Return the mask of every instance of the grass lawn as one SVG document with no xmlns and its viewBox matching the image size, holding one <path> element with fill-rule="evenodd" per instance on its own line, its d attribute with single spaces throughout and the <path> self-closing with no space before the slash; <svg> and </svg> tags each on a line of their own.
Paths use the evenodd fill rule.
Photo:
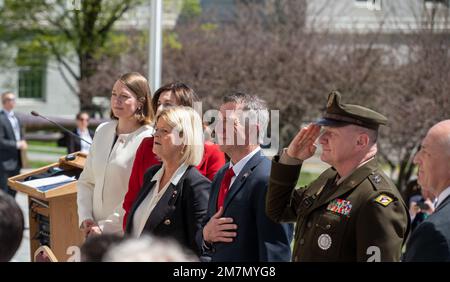
<svg viewBox="0 0 450 282">
<path fill-rule="evenodd" d="M 54 147 L 58 147 L 56 141 L 39 141 L 29 140 L 31 141 L 27 141 L 28 145 L 33 146 L 39 146 Z"/>
<path fill-rule="evenodd" d="M 53 154 L 60 155 L 64 155 L 67 153 L 67 149 L 64 147 L 58 147 L 56 141 L 52 141 L 48 142 L 44 141 L 29 141 L 28 144 L 29 145 L 28 150 L 29 152 L 42 153 Z"/>
<path fill-rule="evenodd" d="M 40 148 L 36 148 L 32 146 L 29 146 L 28 149 L 29 152 L 41 153 L 48 154 L 61 155 L 65 155 L 67 154 L 67 150 L 66 148 L 62 148 L 59 150 L 58 148 L 50 149 Z"/>
<path fill-rule="evenodd" d="M 30 167 L 30 168 L 34 169 L 43 167 L 48 165 L 54 162 L 38 161 L 30 161 L 32 160 L 28 161 L 28 163 Z"/>
</svg>

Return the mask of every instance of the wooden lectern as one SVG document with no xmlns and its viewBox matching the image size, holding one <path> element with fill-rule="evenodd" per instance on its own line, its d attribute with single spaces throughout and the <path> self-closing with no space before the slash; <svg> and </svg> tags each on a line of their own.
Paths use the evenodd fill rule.
<svg viewBox="0 0 450 282">
<path fill-rule="evenodd" d="M 79 175 L 83 169 L 86 158 L 86 154 L 78 152 L 70 155 L 75 155 L 75 160 L 71 160 L 65 156 L 60 158 L 58 163 L 51 164 L 27 173 L 15 176 L 8 179 L 8 185 L 14 190 L 19 191 L 28 195 L 29 212 L 30 250 L 31 260 L 34 261 L 34 255 L 36 251 L 40 246 L 45 245 L 49 246 L 55 255 L 59 262 L 65 262 L 72 254 L 67 254 L 69 248 L 73 246 L 80 246 L 83 242 L 83 237 L 78 225 L 76 181 L 65 184 L 43 192 L 35 188 L 27 186 L 22 183 L 27 177 L 43 173 L 54 167 L 63 169 Z"/>
</svg>

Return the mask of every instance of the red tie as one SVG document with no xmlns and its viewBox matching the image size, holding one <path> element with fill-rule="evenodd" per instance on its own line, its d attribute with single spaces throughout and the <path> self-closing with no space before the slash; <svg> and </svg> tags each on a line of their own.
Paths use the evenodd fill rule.
<svg viewBox="0 0 450 282">
<path fill-rule="evenodd" d="M 226 172 L 222 181 L 219 192 L 217 204 L 217 209 L 218 211 L 220 207 L 223 206 L 226 195 L 230 187 L 231 180 L 234 175 L 235 175 L 233 170 L 231 166 Z"/>
</svg>

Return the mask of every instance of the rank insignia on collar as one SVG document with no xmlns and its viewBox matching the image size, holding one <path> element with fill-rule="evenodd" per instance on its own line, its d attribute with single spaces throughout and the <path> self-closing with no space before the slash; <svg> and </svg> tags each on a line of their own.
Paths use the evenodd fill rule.
<svg viewBox="0 0 450 282">
<path fill-rule="evenodd" d="M 376 202 L 386 207 L 387 206 L 394 201 L 394 199 L 390 197 L 385 194 L 382 194 L 378 196 L 375 200 L 375 202 Z"/>
<path fill-rule="evenodd" d="M 376 184 L 380 183 L 381 181 L 381 176 L 377 174 L 373 176 L 373 179 Z"/>
<path fill-rule="evenodd" d="M 351 202 L 346 200 L 340 199 L 335 199 L 329 203 L 327 207 L 327 210 L 331 211 L 338 214 L 346 216 L 349 216 L 352 206 Z"/>
</svg>

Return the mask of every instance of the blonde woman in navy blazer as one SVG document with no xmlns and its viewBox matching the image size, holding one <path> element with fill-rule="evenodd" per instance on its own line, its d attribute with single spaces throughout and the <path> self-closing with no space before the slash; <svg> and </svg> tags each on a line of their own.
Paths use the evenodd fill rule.
<svg viewBox="0 0 450 282">
<path fill-rule="evenodd" d="M 191 107 L 170 107 L 161 111 L 156 118 L 153 152 L 162 160 L 162 165 L 156 165 L 152 167 L 145 173 L 143 185 L 130 211 L 125 229 L 127 234 L 137 238 L 146 233 L 174 240 L 198 255 L 200 254 L 201 244 L 196 238 L 196 234 L 201 228 L 202 219 L 206 213 L 209 195 L 210 181 L 195 168 L 202 159 L 203 153 L 203 142 L 202 125 L 200 117 Z"/>
</svg>

